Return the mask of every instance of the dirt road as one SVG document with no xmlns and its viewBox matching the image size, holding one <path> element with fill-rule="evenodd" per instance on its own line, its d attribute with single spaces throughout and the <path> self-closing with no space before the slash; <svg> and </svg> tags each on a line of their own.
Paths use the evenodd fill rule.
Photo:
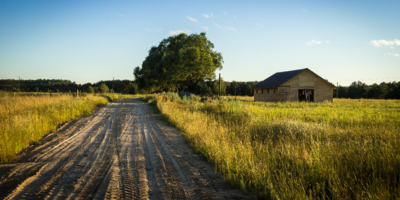
<svg viewBox="0 0 400 200">
<path fill-rule="evenodd" d="M 28 150 L 19 162 L 10 164 L 0 164 L 0 199 L 225 199 L 247 199 L 251 198 L 223 183 L 222 178 L 214 173 L 214 168 L 198 155 L 194 154 L 182 137 L 177 129 L 166 125 L 163 121 L 159 120 L 160 115 L 154 113 L 153 108 L 143 102 L 136 99 L 121 99 L 99 109 L 91 115 L 67 124 L 62 127 L 55 133 L 47 137 L 38 145 Z"/>
</svg>

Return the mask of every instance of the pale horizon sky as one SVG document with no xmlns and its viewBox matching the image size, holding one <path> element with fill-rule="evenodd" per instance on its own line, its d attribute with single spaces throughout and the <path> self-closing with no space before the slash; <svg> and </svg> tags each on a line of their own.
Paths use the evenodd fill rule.
<svg viewBox="0 0 400 200">
<path fill-rule="evenodd" d="M 141 65 L 152 46 L 156 46 L 164 39 L 172 35 L 184 32 L 188 34 L 205 32 L 208 39 L 214 43 L 216 51 L 222 53 L 224 60 L 223 69 L 217 72 L 227 81 L 261 81 L 277 72 L 308 68 L 329 81 L 345 86 L 359 80 L 368 84 L 385 82 L 400 81 L 400 0 L 384 1 L 257 1 L 253 0 L 245 1 L 226 0 L 208 1 L 132 1 L 125 0 L 101 1 L 63 1 L 41 0 L 30 1 L 20 0 L 0 0 L 0 79 L 64 79 L 74 81 L 78 83 L 97 82 L 101 80 L 124 79 L 133 80 L 133 68 Z"/>
</svg>

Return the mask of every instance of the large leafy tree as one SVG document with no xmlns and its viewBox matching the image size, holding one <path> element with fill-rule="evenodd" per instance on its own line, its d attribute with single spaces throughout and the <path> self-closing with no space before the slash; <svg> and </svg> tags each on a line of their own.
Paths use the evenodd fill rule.
<svg viewBox="0 0 400 200">
<path fill-rule="evenodd" d="M 208 40 L 205 33 L 186 35 L 188 34 L 183 33 L 178 35 L 170 37 L 161 41 L 157 47 L 153 47 L 149 50 L 149 54 L 142 64 L 142 68 L 136 67 L 134 70 L 135 81 L 137 82 L 139 87 L 146 88 L 151 91 L 163 90 L 164 91 L 175 91 L 180 89 L 187 88 L 191 91 L 195 91 L 196 86 L 207 79 L 215 79 L 215 70 L 222 69 L 223 59 L 222 54 L 213 50 L 214 44 Z"/>
</svg>

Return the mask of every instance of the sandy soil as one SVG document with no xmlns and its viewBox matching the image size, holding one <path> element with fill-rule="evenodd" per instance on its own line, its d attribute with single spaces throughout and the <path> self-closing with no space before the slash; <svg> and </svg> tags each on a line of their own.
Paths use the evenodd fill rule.
<svg viewBox="0 0 400 200">
<path fill-rule="evenodd" d="M 177 129 L 166 125 L 149 105 L 137 99 L 123 99 L 114 102 L 97 110 L 91 115 L 69 123 L 60 128 L 57 132 L 46 137 L 40 144 L 28 149 L 17 163 L 5 164 L 0 164 L 0 199 L 253 199 L 254 197 L 245 195 L 240 190 L 230 188 L 214 170 L 212 166 L 199 155 L 194 154 L 182 137 Z"/>
</svg>

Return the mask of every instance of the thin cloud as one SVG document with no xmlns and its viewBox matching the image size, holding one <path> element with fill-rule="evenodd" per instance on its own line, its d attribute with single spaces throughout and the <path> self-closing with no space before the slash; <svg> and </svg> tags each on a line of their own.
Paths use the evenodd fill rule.
<svg viewBox="0 0 400 200">
<path fill-rule="evenodd" d="M 225 12 L 223 12 L 226 17 L 227 15 L 227 13 Z"/>
<path fill-rule="evenodd" d="M 388 55 L 398 57 L 400 57 L 400 54 L 392 53 L 388 53 Z"/>
<path fill-rule="evenodd" d="M 191 31 L 187 29 L 183 30 L 174 30 L 176 31 L 171 30 L 168 34 L 170 35 L 168 36 L 178 35 L 182 33 L 187 33 L 185 34 L 191 33 Z"/>
<path fill-rule="evenodd" d="M 212 13 L 208 14 L 203 14 L 203 17 L 208 18 L 213 18 L 214 17 Z"/>
<path fill-rule="evenodd" d="M 155 29 L 151 29 L 146 27 L 144 28 L 149 32 L 155 32 L 153 31 L 157 32 L 161 32 L 162 30 L 162 28 Z"/>
<path fill-rule="evenodd" d="M 263 27 L 265 26 L 259 23 L 254 23 L 257 25 L 261 27 Z"/>
<path fill-rule="evenodd" d="M 331 42 L 327 40 L 326 43 L 330 44 L 329 43 Z"/>
<path fill-rule="evenodd" d="M 118 14 L 118 16 L 123 17 L 126 15 L 124 14 Z"/>
<path fill-rule="evenodd" d="M 307 42 L 306 45 L 320 44 L 322 44 L 322 42 L 321 41 L 311 40 L 311 42 Z"/>
<path fill-rule="evenodd" d="M 322 44 L 322 42 L 320 41 L 311 40 L 311 42 L 308 42 L 305 44 L 310 45 L 315 45 Z"/>
<path fill-rule="evenodd" d="M 219 25 L 213 21 L 212 21 L 217 28 L 221 28 L 223 27 Z"/>
<path fill-rule="evenodd" d="M 388 46 L 391 47 L 396 46 L 400 46 L 400 40 L 396 39 L 392 41 L 390 40 L 372 40 L 369 44 L 376 47 Z"/>
<path fill-rule="evenodd" d="M 205 31 L 208 31 L 210 29 L 206 26 L 203 27 Z"/>
<path fill-rule="evenodd" d="M 227 27 L 228 29 L 236 32 L 238 31 L 236 29 L 231 27 Z"/>
<path fill-rule="evenodd" d="M 197 23 L 199 21 L 197 19 L 187 16 L 187 20 L 188 18 L 189 20 Z"/>
</svg>

